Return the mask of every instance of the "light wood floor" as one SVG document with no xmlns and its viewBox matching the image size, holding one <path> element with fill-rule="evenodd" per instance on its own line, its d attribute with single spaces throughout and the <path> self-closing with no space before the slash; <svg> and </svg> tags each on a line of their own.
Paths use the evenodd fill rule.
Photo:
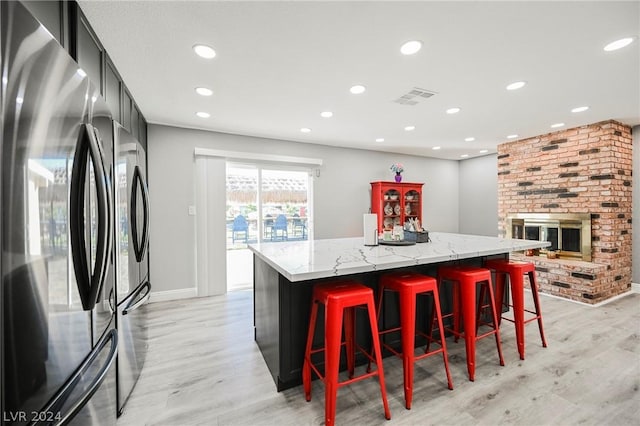
<svg viewBox="0 0 640 426">
<path fill-rule="evenodd" d="M 386 358 L 384 364 L 392 420 L 384 420 L 377 379 L 370 379 L 339 389 L 336 424 L 391 425 L 496 425 L 503 424 L 526 425 L 637 425 L 640 421 L 640 294 L 633 294 L 596 308 L 549 297 L 541 298 L 548 348 L 542 348 L 535 323 L 527 325 L 527 360 L 520 361 L 516 349 L 513 325 L 503 322 L 503 348 L 506 366 L 499 367 L 494 341 L 489 338 L 478 342 L 476 382 L 467 381 L 463 342 L 448 341 L 450 363 L 454 384 L 454 391 L 447 390 L 442 359 L 435 355 L 416 364 L 413 409 L 404 409 L 402 385 L 402 365 L 398 358 Z M 252 291 L 237 291 L 224 296 L 150 304 L 150 351 L 141 377 L 117 425 L 314 425 L 324 423 L 324 396 L 322 383 L 314 381 L 312 402 L 306 402 L 301 387 L 277 393 L 270 374 L 253 339 Z"/>
</svg>

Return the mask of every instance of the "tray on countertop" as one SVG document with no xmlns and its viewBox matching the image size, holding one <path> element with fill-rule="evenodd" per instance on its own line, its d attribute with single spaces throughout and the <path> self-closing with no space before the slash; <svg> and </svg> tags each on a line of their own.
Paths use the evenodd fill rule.
<svg viewBox="0 0 640 426">
<path fill-rule="evenodd" d="M 401 240 L 388 241 L 380 240 L 379 243 L 380 245 L 401 246 L 415 245 L 416 243 L 415 241 Z"/>
</svg>

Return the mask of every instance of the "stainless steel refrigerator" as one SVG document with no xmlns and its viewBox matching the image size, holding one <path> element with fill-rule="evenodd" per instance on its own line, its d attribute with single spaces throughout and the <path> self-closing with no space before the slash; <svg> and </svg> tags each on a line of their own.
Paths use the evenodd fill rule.
<svg viewBox="0 0 640 426">
<path fill-rule="evenodd" d="M 116 203 L 116 254 L 118 275 L 117 280 L 117 326 L 120 346 L 117 358 L 118 396 L 118 411 L 120 415 L 141 373 L 146 356 L 148 343 L 147 318 L 147 302 L 151 289 L 148 272 L 149 210 L 148 193 L 146 181 L 146 155 L 142 145 L 123 127 L 114 120 L 115 149 Z"/>
<path fill-rule="evenodd" d="M 110 111 L 86 75 L 39 22 L 20 3 L 1 1 L 0 6 L 1 83 L 0 100 L 1 111 L 0 190 L 1 227 L 0 292 L 1 420 L 2 424 L 114 424 L 116 416 L 116 371 L 114 362 L 119 344 L 115 326 L 115 308 L 113 238 L 115 234 L 113 206 L 113 129 Z"/>
</svg>

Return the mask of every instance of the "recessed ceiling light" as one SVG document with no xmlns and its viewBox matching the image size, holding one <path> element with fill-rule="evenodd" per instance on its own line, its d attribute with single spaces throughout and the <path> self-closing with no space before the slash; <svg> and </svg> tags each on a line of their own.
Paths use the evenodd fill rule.
<svg viewBox="0 0 640 426">
<path fill-rule="evenodd" d="M 482 149 L 484 150 L 480 150 L 479 153 L 486 153 L 489 151 L 486 149 Z"/>
<path fill-rule="evenodd" d="M 214 49 L 210 47 L 210 46 L 197 44 L 193 46 L 193 50 L 194 50 L 196 54 L 203 58 L 207 59 L 211 59 L 215 57 L 216 53 Z"/>
<path fill-rule="evenodd" d="M 565 123 L 559 122 L 560 123 L 555 123 L 551 125 L 551 128 L 556 128 L 561 127 L 565 125 Z"/>
<path fill-rule="evenodd" d="M 520 135 L 516 134 L 510 134 L 512 135 L 508 135 L 507 138 L 510 139 L 514 139 L 518 137 Z"/>
<path fill-rule="evenodd" d="M 209 118 L 210 116 L 210 114 L 206 112 L 197 112 L 196 115 L 201 118 Z"/>
<path fill-rule="evenodd" d="M 475 140 L 475 137 L 468 137 L 464 139 L 466 142 L 471 142 Z"/>
<path fill-rule="evenodd" d="M 83 78 L 87 76 L 86 72 L 82 69 L 81 68 L 77 70 L 77 74 L 82 77 L 83 77 Z"/>
<path fill-rule="evenodd" d="M 439 146 L 435 146 L 431 149 L 434 150 L 439 150 L 442 148 Z"/>
<path fill-rule="evenodd" d="M 409 41 L 405 43 L 402 45 L 400 50 L 402 54 L 407 55 L 412 55 L 416 53 L 420 50 L 422 46 L 422 42 L 421 41 L 413 40 L 414 41 Z"/>
<path fill-rule="evenodd" d="M 446 113 L 449 114 L 453 114 L 458 113 L 461 109 L 457 107 L 453 107 L 446 110 Z"/>
<path fill-rule="evenodd" d="M 308 133 L 312 131 L 310 130 L 312 129 L 304 127 L 300 129 L 300 132 L 304 133 Z"/>
<path fill-rule="evenodd" d="M 627 37 L 612 42 L 606 45 L 604 48 L 605 51 L 614 51 L 622 48 L 625 47 L 633 42 L 633 37 Z"/>
<path fill-rule="evenodd" d="M 324 118 L 329 118 L 333 116 L 333 113 L 330 111 L 324 111 L 319 115 Z"/>
<path fill-rule="evenodd" d="M 516 81 L 518 82 L 514 82 L 506 86 L 506 89 L 510 91 L 519 89 L 525 86 L 526 84 L 526 82 L 522 81 Z"/>
<path fill-rule="evenodd" d="M 16 103 L 19 104 L 23 104 L 24 100 L 22 97 L 16 97 Z"/>
<path fill-rule="evenodd" d="M 195 90 L 199 95 L 204 96 L 211 96 L 213 93 L 214 92 L 210 89 L 203 87 L 197 87 Z"/>
<path fill-rule="evenodd" d="M 577 107 L 572 109 L 571 112 L 575 113 L 582 112 L 583 112 L 589 109 L 589 106 L 580 106 L 582 107 Z"/>
<path fill-rule="evenodd" d="M 359 85 L 355 85 L 350 88 L 350 92 L 353 94 L 360 94 L 364 92 L 365 92 L 366 89 L 365 86 Z"/>
<path fill-rule="evenodd" d="M 384 142 L 385 139 L 383 138 L 376 138 L 375 141 L 378 142 Z"/>
<path fill-rule="evenodd" d="M 463 154 L 459 157 L 464 158 L 466 158 L 470 156 L 467 154 Z"/>
<path fill-rule="evenodd" d="M 411 125 L 409 126 L 407 126 L 403 129 L 406 131 L 411 131 L 415 130 L 415 126 Z"/>
</svg>

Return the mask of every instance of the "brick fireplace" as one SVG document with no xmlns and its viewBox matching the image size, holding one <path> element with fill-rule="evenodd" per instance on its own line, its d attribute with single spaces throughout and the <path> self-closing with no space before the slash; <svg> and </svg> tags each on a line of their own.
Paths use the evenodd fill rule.
<svg viewBox="0 0 640 426">
<path fill-rule="evenodd" d="M 535 262 L 542 291 L 548 293 L 587 303 L 594 304 L 630 290 L 631 285 L 632 245 L 632 145 L 631 127 L 618 122 L 611 120 L 551 133 L 536 137 L 498 145 L 498 196 L 499 236 L 510 234 L 510 217 L 529 213 L 550 213 L 554 214 L 587 213 L 591 215 L 591 261 L 576 260 L 563 258 L 550 259 L 545 256 L 526 257 L 526 260 Z"/>
</svg>

